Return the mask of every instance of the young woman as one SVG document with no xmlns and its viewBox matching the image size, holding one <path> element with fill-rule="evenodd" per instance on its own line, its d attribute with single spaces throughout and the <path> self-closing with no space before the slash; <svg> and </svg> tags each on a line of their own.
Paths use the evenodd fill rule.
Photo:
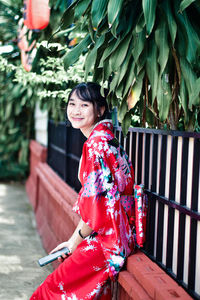
<svg viewBox="0 0 200 300">
<path fill-rule="evenodd" d="M 133 237 L 129 221 L 132 214 L 133 204 L 133 168 L 126 154 L 118 142 L 113 133 L 113 126 L 111 120 L 105 119 L 108 109 L 106 98 L 101 95 L 99 85 L 94 83 L 82 83 L 75 87 L 70 93 L 67 108 L 67 112 L 68 118 L 74 128 L 80 129 L 87 139 L 84 145 L 79 170 L 79 179 L 82 185 L 78 198 L 73 209 L 80 215 L 81 219 L 71 238 L 57 246 L 52 252 L 56 251 L 64 247 L 68 247 L 70 251 L 70 256 L 63 255 L 59 260 L 61 264 L 53 273 L 49 275 L 42 285 L 36 290 L 30 299 L 34 300 L 94 299 L 111 300 L 110 280 L 114 280 L 122 267 L 128 255 L 133 251 L 134 245 Z"/>
</svg>

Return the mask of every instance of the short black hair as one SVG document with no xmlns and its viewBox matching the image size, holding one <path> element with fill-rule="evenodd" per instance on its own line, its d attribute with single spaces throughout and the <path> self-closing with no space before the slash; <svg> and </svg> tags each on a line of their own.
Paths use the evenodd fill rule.
<svg viewBox="0 0 200 300">
<path fill-rule="evenodd" d="M 96 107 L 98 112 L 100 112 L 100 108 L 103 107 L 105 107 L 105 111 L 101 119 L 104 119 L 108 117 L 109 116 L 109 112 L 106 96 L 108 93 L 106 89 L 104 89 L 104 97 L 101 93 L 101 86 L 98 84 L 93 82 L 89 82 L 85 83 L 83 82 L 74 87 L 71 91 L 69 95 L 68 100 L 70 99 L 71 95 L 75 92 L 80 99 L 81 100 L 91 102 Z"/>
</svg>

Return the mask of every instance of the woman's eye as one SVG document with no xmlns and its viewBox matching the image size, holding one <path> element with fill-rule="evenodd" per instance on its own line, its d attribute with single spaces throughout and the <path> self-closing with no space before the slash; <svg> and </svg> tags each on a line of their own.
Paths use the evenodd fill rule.
<svg viewBox="0 0 200 300">
<path fill-rule="evenodd" d="M 88 107 L 88 104 L 84 104 L 81 106 L 85 107 Z"/>
<path fill-rule="evenodd" d="M 69 102 L 69 104 L 67 105 L 74 106 L 74 103 L 73 102 Z"/>
</svg>

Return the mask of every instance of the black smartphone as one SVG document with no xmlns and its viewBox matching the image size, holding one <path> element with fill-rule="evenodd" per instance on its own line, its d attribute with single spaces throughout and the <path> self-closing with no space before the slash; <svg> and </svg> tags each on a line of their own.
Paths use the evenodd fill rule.
<svg viewBox="0 0 200 300">
<path fill-rule="evenodd" d="M 41 259 L 38 260 L 38 262 L 41 267 L 46 265 L 57 259 L 57 258 L 62 256 L 62 253 L 67 254 L 65 255 L 69 254 L 70 251 L 69 250 L 67 247 L 64 247 L 64 248 L 46 256 L 41 258 Z"/>
</svg>

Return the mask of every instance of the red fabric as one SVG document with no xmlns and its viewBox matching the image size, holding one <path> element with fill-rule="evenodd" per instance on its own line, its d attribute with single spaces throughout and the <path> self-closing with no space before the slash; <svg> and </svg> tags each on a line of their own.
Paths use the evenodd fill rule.
<svg viewBox="0 0 200 300">
<path fill-rule="evenodd" d="M 92 238 L 84 240 L 77 248 L 72 255 L 63 262 L 53 273 L 49 275 L 45 281 L 35 292 L 30 299 L 31 300 L 45 299 L 46 300 L 80 299 L 94 299 L 95 295 L 99 294 L 99 299 L 111 300 L 110 286 L 108 278 L 107 265 L 99 242 L 97 237 L 93 239 Z M 90 251 L 85 249 L 88 245 L 88 242 L 94 250 Z M 94 295 L 90 295 L 93 291 Z"/>
<path fill-rule="evenodd" d="M 30 29 L 37 29 L 41 30 L 48 26 L 50 17 L 50 10 L 48 6 L 48 0 L 25 0 L 24 3 L 24 24 Z"/>
<path fill-rule="evenodd" d="M 143 247 L 146 237 L 146 227 L 147 209 L 148 202 L 147 199 L 147 195 L 145 195 L 143 189 L 145 188 L 144 187 L 141 183 L 140 185 L 136 185 L 134 186 L 135 192 L 135 224 L 136 242 L 139 247 Z"/>
<path fill-rule="evenodd" d="M 75 252 L 60 265 L 58 269 L 54 271 L 36 291 L 31 298 L 31 300 L 48 299 L 111 299 L 110 289 L 107 284 L 111 278 L 113 281 L 122 267 L 128 255 L 130 254 L 134 247 L 133 235 L 129 223 L 129 217 L 131 216 L 133 207 L 133 170 L 130 162 L 126 154 L 114 137 L 112 123 L 109 121 L 102 121 L 95 127 L 90 136 L 84 145 L 80 169 L 80 179 L 82 187 L 75 205 L 74 209 L 90 227 L 94 230 L 95 236 L 86 238 L 78 247 Z"/>
</svg>

